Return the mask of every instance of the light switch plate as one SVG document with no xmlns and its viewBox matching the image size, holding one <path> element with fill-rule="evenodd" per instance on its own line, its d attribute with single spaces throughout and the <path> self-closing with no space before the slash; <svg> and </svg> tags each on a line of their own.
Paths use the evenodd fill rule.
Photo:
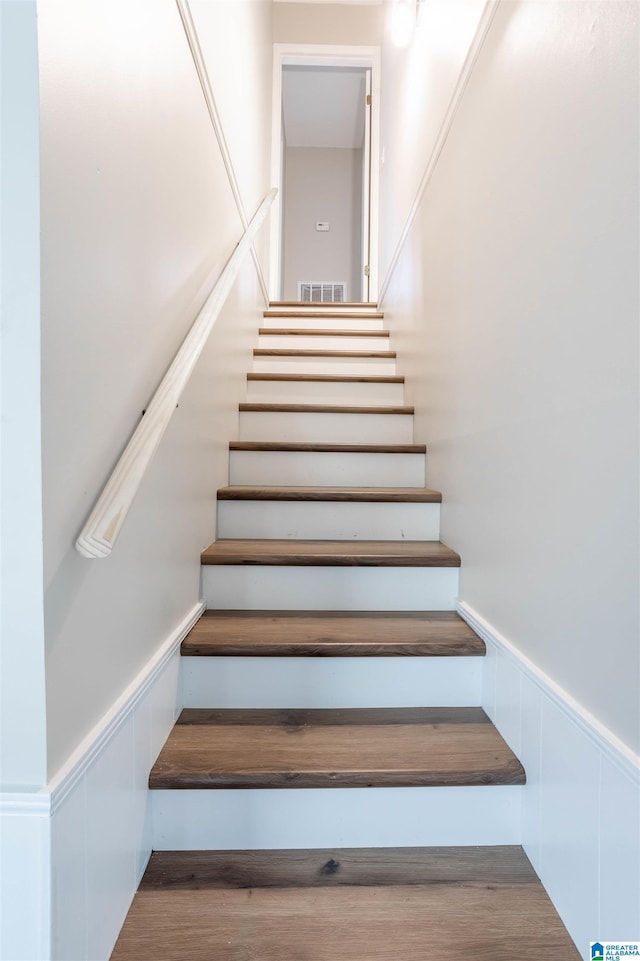
<svg viewBox="0 0 640 961">
<path fill-rule="evenodd" d="M 316 231 L 324 232 L 329 231 L 329 222 L 316 222 Z"/>
</svg>

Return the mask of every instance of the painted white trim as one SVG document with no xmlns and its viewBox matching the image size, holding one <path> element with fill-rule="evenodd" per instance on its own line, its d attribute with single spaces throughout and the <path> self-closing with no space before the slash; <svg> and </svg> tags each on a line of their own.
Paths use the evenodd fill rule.
<svg viewBox="0 0 640 961">
<path fill-rule="evenodd" d="M 47 790 L 50 796 L 52 814 L 57 809 L 78 781 L 100 755 L 110 740 L 151 686 L 175 652 L 188 632 L 201 615 L 205 607 L 204 602 L 200 601 L 192 608 L 148 661 L 120 696 L 78 746 L 63 765 L 48 783 Z"/>
<path fill-rule="evenodd" d="M 376 300 L 378 287 L 379 213 L 379 189 L 381 54 L 379 46 L 371 46 L 287 43 L 273 43 L 273 82 L 271 184 L 279 189 L 271 219 L 269 288 L 272 299 L 277 299 L 281 276 L 281 199 L 282 81 L 282 66 L 287 65 L 358 66 L 372 69 L 371 159 L 370 190 L 371 194 L 370 217 L 370 273 L 369 282 L 370 298 Z"/>
<path fill-rule="evenodd" d="M 177 6 L 202 90 L 207 108 L 219 147 L 243 229 L 247 229 L 249 223 L 228 144 L 216 102 L 196 28 L 193 19 L 188 0 L 176 0 Z M 266 305 L 268 301 L 267 287 L 255 246 L 252 243 L 251 252 L 260 285 Z"/>
<path fill-rule="evenodd" d="M 234 283 L 245 256 L 256 234 L 266 217 L 276 194 L 276 190 L 270 190 L 235 248 L 151 400 L 144 416 L 140 421 L 105 485 L 76 542 L 76 550 L 86 558 L 95 559 L 109 556 L 124 523 L 145 473 L 161 441 L 180 398 Z"/>
<path fill-rule="evenodd" d="M 45 789 L 35 792 L 0 792 L 0 817 L 9 816 L 18 816 L 49 817 L 51 813 L 51 794 Z"/>
<path fill-rule="evenodd" d="M 640 758 L 612 732 L 524 654 L 510 641 L 494 628 L 476 611 L 464 601 L 457 601 L 456 610 L 484 641 L 491 644 L 516 663 L 519 670 L 532 681 L 554 705 L 558 707 L 591 741 L 616 766 L 636 783 L 640 783 Z"/>
<path fill-rule="evenodd" d="M 435 170 L 453 124 L 459 106 L 473 71 L 476 62 L 499 6 L 501 0 L 487 0 L 471 44 L 452 94 L 423 174 L 414 200 L 410 209 L 378 296 L 378 308 L 383 303 L 399 259 L 420 207 L 428 186 Z"/>
</svg>

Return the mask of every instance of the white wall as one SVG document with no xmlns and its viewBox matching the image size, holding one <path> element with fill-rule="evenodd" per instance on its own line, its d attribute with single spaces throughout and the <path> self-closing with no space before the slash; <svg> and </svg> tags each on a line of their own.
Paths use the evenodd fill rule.
<svg viewBox="0 0 640 961">
<path fill-rule="evenodd" d="M 638 116 L 635 4 L 501 4 L 463 99 L 390 291 L 386 308 L 413 385 L 418 437 L 430 446 L 430 485 L 444 489 L 443 534 L 464 557 L 461 595 L 636 751 L 640 745 L 638 709 L 637 498 Z"/>
<path fill-rule="evenodd" d="M 273 41 L 280 43 L 289 43 L 378 45 L 381 40 L 381 33 L 384 14 L 384 5 L 380 3 L 360 3 L 356 4 L 275 2 L 273 13 Z"/>
<path fill-rule="evenodd" d="M 215 278 L 240 236 L 241 226 L 176 5 L 170 0 L 88 4 L 78 0 L 43 0 L 39 12 L 42 131 L 43 427 L 48 726 L 50 774 L 54 772 L 199 597 L 199 550 L 215 537 L 215 489 L 227 477 L 226 443 L 236 430 L 236 406 L 262 304 L 254 269 L 245 272 L 220 320 L 140 492 L 113 556 L 104 561 L 87 562 L 73 550 L 74 539 L 110 470 Z M 194 6 L 213 86 L 247 210 L 251 214 L 268 189 L 267 145 L 242 152 L 243 136 L 251 146 L 269 117 L 271 26 L 269 4 L 226 2 Z M 218 71 L 235 57 L 251 63 L 248 82 L 230 84 Z"/>
<path fill-rule="evenodd" d="M 384 305 L 407 385 L 407 402 L 416 404 L 416 440 L 428 443 L 428 486 L 443 490 L 442 539 L 462 554 L 460 601 L 489 628 L 489 638 L 506 638 L 513 657 L 500 657 L 495 691 L 485 703 L 528 767 L 526 848 L 582 952 L 589 937 L 637 937 L 640 851 L 638 845 L 638 780 L 632 757 L 640 745 L 638 623 L 638 9 L 636 3 L 500 3 L 395 270 Z M 406 88 L 396 105 L 409 131 L 427 109 Z M 394 77 L 388 51 L 386 83 L 401 89 L 401 67 Z M 385 190 L 403 189 L 400 168 Z M 545 677 L 543 696 L 530 684 L 531 677 Z M 388 114 L 382 142 L 391 135 Z M 619 883 L 611 869 L 620 864 Z"/>
<path fill-rule="evenodd" d="M 427 158 L 436 143 L 441 122 L 446 111 L 485 5 L 484 0 L 429 0 L 422 11 L 413 43 L 407 48 L 397 49 L 391 42 L 391 22 L 392 4 L 384 4 L 385 14 L 382 51 L 382 90 L 381 95 L 379 276 L 383 284 L 397 244 L 420 182 Z"/>
<path fill-rule="evenodd" d="M 40 381 L 39 196 L 38 68 L 35 2 L 12 2 L 0 4 L 0 115 L 2 231 L 0 249 L 1 370 L 0 375 L 0 468 L 2 504 L 0 519 L 0 709 L 0 780 L 3 790 L 40 787 L 46 779 L 46 720 L 44 698 L 44 638 L 42 592 L 42 530 L 40 430 Z"/>
<path fill-rule="evenodd" d="M 347 281 L 347 300 L 359 300 L 361 296 L 362 176 L 363 149 L 287 147 L 285 152 L 284 207 L 284 300 L 298 299 L 298 281 Z M 329 232 L 317 232 L 315 226 L 317 221 L 329 221 Z"/>
<path fill-rule="evenodd" d="M 170 0 L 86 4 L 80 0 L 42 0 L 36 4 L 21 2 L 1 4 L 3 213 L 3 282 L 2 508 L 3 596 L 3 705 L 12 715 L 3 725 L 1 957 L 8 961 L 107 960 L 151 848 L 145 781 L 179 706 L 178 664 L 180 640 L 201 609 L 199 551 L 215 534 L 215 488 L 227 479 L 228 441 L 237 430 L 237 405 L 264 303 L 255 266 L 248 257 L 147 477 L 112 557 L 92 563 L 75 552 L 72 545 L 92 503 L 213 282 L 240 237 L 240 218 L 176 5 Z M 252 148 L 238 160 L 237 181 L 249 217 L 268 189 L 267 143 L 259 142 L 269 118 L 271 65 L 271 6 L 261 2 L 208 3 L 201 28 L 226 139 L 236 154 L 245 142 Z M 249 60 L 253 73 L 241 90 L 220 74 L 223 48 L 226 57 Z M 44 507 L 44 599 L 42 584 L 42 503 Z M 40 394 L 40 333 L 42 345 L 42 398 Z M 257 246 L 266 251 L 266 228 Z M 40 199 L 42 240 L 38 246 Z M 40 487 L 40 443 L 44 476 Z"/>
</svg>

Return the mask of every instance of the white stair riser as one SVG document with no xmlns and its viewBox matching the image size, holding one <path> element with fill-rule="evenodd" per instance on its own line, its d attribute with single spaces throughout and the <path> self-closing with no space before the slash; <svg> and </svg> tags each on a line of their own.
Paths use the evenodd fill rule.
<svg viewBox="0 0 640 961">
<path fill-rule="evenodd" d="M 218 538 L 267 538 L 393 540 L 439 540 L 440 503 L 356 503 L 320 501 L 229 501 L 218 501 Z"/>
<path fill-rule="evenodd" d="M 190 708 L 285 708 L 448 707 L 479 706 L 481 701 L 482 657 L 387 657 L 383 658 L 349 657 L 273 657 L 183 657 L 181 661 L 183 705 Z"/>
<path fill-rule="evenodd" d="M 481 786 L 463 787 L 362 788 L 218 790 L 151 790 L 154 850 L 208 850 L 418 846 L 511 845 L 521 843 L 522 786 Z"/>
<path fill-rule="evenodd" d="M 324 330 L 384 330 L 384 320 L 377 318 L 372 318 L 363 313 L 356 318 L 322 317 L 307 317 L 290 313 L 284 317 L 270 317 L 264 318 L 261 324 L 262 328 L 277 329 L 286 328 Z"/>
<path fill-rule="evenodd" d="M 300 373 L 338 375 L 373 375 L 396 374 L 396 358 L 355 358 L 288 356 L 281 357 L 273 356 L 256 356 L 254 360 L 252 369 L 256 372 L 279 373 Z"/>
<path fill-rule="evenodd" d="M 357 453 L 347 452 L 248 451 L 230 451 L 230 484 L 349 486 L 385 487 L 390 486 L 425 487 L 426 459 L 424 454 Z"/>
<path fill-rule="evenodd" d="M 241 412 L 239 419 L 239 440 L 304 442 L 313 443 L 373 443 L 382 444 L 386 443 L 405 444 L 413 442 L 413 414 L 374 414 L 263 412 Z"/>
<path fill-rule="evenodd" d="M 376 383 L 340 381 L 335 382 L 297 381 L 261 381 L 248 380 L 247 385 L 247 401 L 254 403 L 303 403 L 373 405 L 402 405 L 404 401 L 404 385 L 400 383 Z"/>
<path fill-rule="evenodd" d="M 348 350 L 352 351 L 365 350 L 372 350 L 377 351 L 390 349 L 388 336 L 382 337 L 375 337 L 357 336 L 353 337 L 343 336 L 332 336 L 328 331 L 326 335 L 282 334 L 260 334 L 257 347 L 266 349 L 335 350 Z"/>
<path fill-rule="evenodd" d="M 202 568 L 203 595 L 208 609 L 291 610 L 453 610 L 458 592 L 458 568 L 445 568 L 314 566 L 208 565 Z"/>
</svg>

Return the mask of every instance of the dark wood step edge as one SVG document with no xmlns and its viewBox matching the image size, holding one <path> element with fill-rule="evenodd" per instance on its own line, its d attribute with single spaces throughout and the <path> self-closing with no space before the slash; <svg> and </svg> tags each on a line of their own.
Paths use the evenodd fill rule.
<svg viewBox="0 0 640 961">
<path fill-rule="evenodd" d="M 520 846 L 483 846 L 479 847 L 380 848 L 212 851 L 153 851 L 140 885 L 141 890 L 166 889 L 233 889 L 356 886 L 406 886 L 436 884 L 538 884 L 538 877 Z"/>
<path fill-rule="evenodd" d="M 297 566 L 387 567 L 459 567 L 461 563 L 460 555 L 440 542 L 376 541 L 342 541 L 258 539 L 220 539 L 212 544 L 201 553 L 202 565 Z"/>
<path fill-rule="evenodd" d="M 378 414 L 401 415 L 414 415 L 414 406 L 389 405 L 373 406 L 362 406 L 335 404 L 281 403 L 254 403 L 244 402 L 239 404 L 239 412 L 308 413 L 326 414 L 330 413 L 349 414 Z"/>
<path fill-rule="evenodd" d="M 484 656 L 486 652 L 485 642 L 454 612 L 327 612 L 213 610 L 206 612 L 196 623 L 182 643 L 181 652 L 183 656 L 337 656 L 341 657 L 360 656 Z"/>
<path fill-rule="evenodd" d="M 363 503 L 442 503 L 442 492 L 424 488 L 388 488 L 338 487 L 301 487 L 230 485 L 219 489 L 217 493 L 217 500 L 244 501 L 307 501 Z"/>
<path fill-rule="evenodd" d="M 396 351 L 375 351 L 371 350 L 353 351 L 298 349 L 277 349 L 255 348 L 252 353 L 256 357 L 281 356 L 288 357 L 328 357 L 348 359 L 371 358 L 384 359 L 388 360 L 396 358 Z"/>
<path fill-rule="evenodd" d="M 248 381 L 303 382 L 334 383 L 404 384 L 406 377 L 399 375 L 339 375 L 292 373 L 278 373 L 250 372 L 246 375 Z"/>
<path fill-rule="evenodd" d="M 230 450 L 247 451 L 253 451 L 323 453 L 364 453 L 415 454 L 419 455 L 426 454 L 426 445 L 414 444 L 397 445 L 373 444 L 342 444 L 320 443 L 261 441 L 230 441 L 229 446 Z"/>
<path fill-rule="evenodd" d="M 352 330 L 312 328 L 308 329 L 302 328 L 278 328 L 260 327 L 258 331 L 259 336 L 276 336 L 345 337 L 364 338 L 368 337 L 388 339 L 390 335 L 388 330 Z"/>
</svg>

